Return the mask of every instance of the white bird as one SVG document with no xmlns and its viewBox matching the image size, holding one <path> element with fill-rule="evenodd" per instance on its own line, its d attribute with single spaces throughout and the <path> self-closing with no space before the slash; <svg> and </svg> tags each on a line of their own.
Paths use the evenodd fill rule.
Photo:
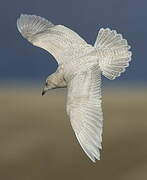
<svg viewBox="0 0 147 180">
<path fill-rule="evenodd" d="M 132 53 L 129 51 L 130 47 L 125 39 L 114 30 L 100 28 L 94 46 L 89 44 L 75 32 L 68 28 L 62 25 L 55 25 L 44 18 L 34 15 L 23 15 L 23 13 L 17 21 L 17 26 L 19 31 L 22 35 L 25 38 L 34 45 L 44 49 L 54 56 L 58 63 L 57 71 L 47 78 L 42 94 L 44 94 L 50 89 L 63 87 L 67 87 L 68 91 L 67 98 L 67 114 L 69 115 L 72 127 L 79 142 L 84 151 L 93 162 L 100 159 L 100 152 L 102 139 L 103 119 L 103 115 L 101 105 L 101 74 L 111 80 L 113 80 L 121 74 L 129 64 Z"/>
</svg>

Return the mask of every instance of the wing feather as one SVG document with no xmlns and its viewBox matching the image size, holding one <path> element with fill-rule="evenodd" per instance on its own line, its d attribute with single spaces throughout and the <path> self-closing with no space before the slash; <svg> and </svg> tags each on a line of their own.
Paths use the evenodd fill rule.
<svg viewBox="0 0 147 180">
<path fill-rule="evenodd" d="M 31 15 L 21 14 L 21 15 L 17 20 L 17 27 L 19 31 L 22 35 L 23 37 L 28 39 L 37 34 L 43 32 L 48 29 L 54 26 L 53 23 L 52 23 L 44 18 L 40 17 L 41 16 Z"/>
<path fill-rule="evenodd" d="M 68 114 L 70 117 L 71 123 L 74 130 L 76 136 L 82 148 L 87 155 L 94 163 L 97 158 L 99 161 L 100 157 L 100 153 L 99 149 L 103 148 L 102 147 L 101 145 L 102 139 L 103 117 L 101 106 L 101 82 L 100 71 L 99 67 L 95 67 L 91 69 L 89 69 L 89 70 L 76 75 L 71 81 L 69 84 L 68 89 L 67 108 Z"/>
<path fill-rule="evenodd" d="M 75 60 L 75 59 L 88 54 L 89 53 L 95 49 L 92 46 L 87 44 L 86 41 L 75 32 L 68 28 L 62 25 L 54 25 L 49 21 L 39 16 L 33 15 L 23 15 L 23 14 L 18 18 L 17 22 L 17 26 L 19 31 L 22 35 L 25 38 L 34 45 L 43 49 L 44 49 L 54 56 L 54 57 L 57 61 L 59 65 L 66 61 L 70 61 Z"/>
</svg>

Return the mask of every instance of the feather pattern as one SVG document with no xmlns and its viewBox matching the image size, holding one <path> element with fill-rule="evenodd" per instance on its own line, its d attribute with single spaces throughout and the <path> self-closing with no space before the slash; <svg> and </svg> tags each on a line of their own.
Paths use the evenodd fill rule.
<svg viewBox="0 0 147 180">
<path fill-rule="evenodd" d="M 17 27 L 19 31 L 22 35 L 23 37 L 28 39 L 29 38 L 38 33 L 39 33 L 43 32 L 49 28 L 54 26 L 50 21 L 46 20 L 46 19 L 39 16 L 33 15 L 28 15 L 22 14 L 17 20 Z"/>
<path fill-rule="evenodd" d="M 131 55 L 133 54 L 129 51 L 130 47 L 127 42 L 127 40 L 123 39 L 122 35 L 117 33 L 115 30 L 110 30 L 109 28 L 105 29 L 101 28 L 99 32 L 95 43 L 94 46 L 96 48 L 98 57 L 99 59 L 99 64 L 103 75 L 109 79 L 113 80 L 114 79 L 119 76 L 120 76 L 121 73 L 125 71 L 125 68 L 129 66 L 129 62 L 131 59 Z"/>
<path fill-rule="evenodd" d="M 66 63 L 66 61 L 74 60 L 84 55 L 89 51 L 91 51 L 90 47 L 94 50 L 92 46 L 87 44 L 85 40 L 78 35 L 77 33 L 66 27 L 62 25 L 54 25 L 49 21 L 39 16 L 31 15 L 22 15 L 18 18 L 17 22 L 17 26 L 19 31 L 22 35 L 23 37 L 27 39 L 34 45 L 46 50 L 54 56 L 58 63 L 58 64 L 65 63 Z"/>
<path fill-rule="evenodd" d="M 102 136 L 103 118 L 101 106 L 101 80 L 100 71 L 99 67 L 94 66 L 86 71 L 83 72 L 76 75 L 71 81 L 68 86 L 67 110 L 67 112 L 70 117 L 71 123 L 74 130 L 76 136 L 80 144 L 84 151 L 87 155 L 94 163 L 96 159 L 100 160 L 100 154 L 99 149 L 101 149 Z"/>
</svg>

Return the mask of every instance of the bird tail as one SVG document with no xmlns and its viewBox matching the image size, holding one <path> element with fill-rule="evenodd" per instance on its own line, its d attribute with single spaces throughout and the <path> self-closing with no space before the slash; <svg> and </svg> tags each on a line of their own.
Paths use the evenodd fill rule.
<svg viewBox="0 0 147 180">
<path fill-rule="evenodd" d="M 39 16 L 33 15 L 28 15 L 22 14 L 17 20 L 17 27 L 19 31 L 22 35 L 23 37 L 28 39 L 29 38 L 36 34 L 44 31 L 53 26 L 54 26 L 50 21 L 46 20 L 46 19 Z"/>
<path fill-rule="evenodd" d="M 112 80 L 119 76 L 120 76 L 121 73 L 125 71 L 126 67 L 130 66 L 129 65 L 129 62 L 131 59 L 132 54 L 130 50 L 129 52 L 130 47 L 128 44 L 126 39 L 123 39 L 122 35 L 117 33 L 115 30 L 110 30 L 109 28 L 103 29 L 102 27 L 98 33 L 98 35 L 95 43 L 94 46 L 96 48 L 99 61 L 100 68 L 102 72 L 103 75 L 109 79 Z"/>
</svg>

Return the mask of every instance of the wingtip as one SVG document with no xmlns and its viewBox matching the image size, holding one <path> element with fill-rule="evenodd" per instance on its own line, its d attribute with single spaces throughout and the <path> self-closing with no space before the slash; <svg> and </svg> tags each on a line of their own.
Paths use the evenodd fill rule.
<svg viewBox="0 0 147 180">
<path fill-rule="evenodd" d="M 53 27 L 54 25 L 53 23 L 42 17 L 34 15 L 30 15 L 24 14 L 22 13 L 17 19 L 17 27 L 19 31 L 22 35 L 23 37 L 27 39 L 32 38 L 35 34 L 45 31 L 49 28 Z"/>
<path fill-rule="evenodd" d="M 93 151 L 92 149 L 92 152 L 90 151 L 91 149 L 90 150 L 88 149 L 87 148 L 82 142 L 81 140 L 81 136 L 80 138 L 75 132 L 76 138 L 77 136 L 78 141 L 82 148 L 85 153 L 93 163 L 96 163 L 96 160 L 100 160 L 100 152 L 98 147 L 97 151 Z"/>
</svg>

